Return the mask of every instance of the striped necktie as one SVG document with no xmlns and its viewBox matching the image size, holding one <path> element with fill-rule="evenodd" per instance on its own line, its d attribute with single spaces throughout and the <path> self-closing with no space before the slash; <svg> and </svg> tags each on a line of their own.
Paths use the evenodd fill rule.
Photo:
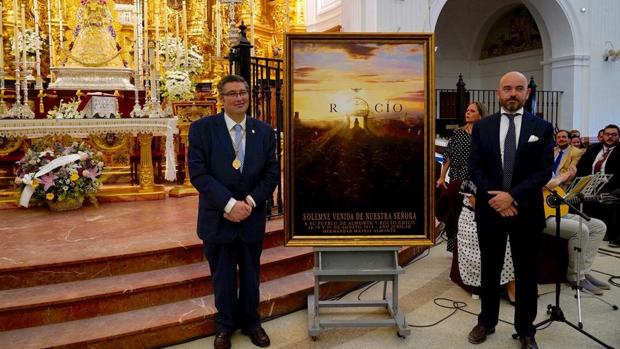
<svg viewBox="0 0 620 349">
<path fill-rule="evenodd" d="M 240 170 L 241 172 L 243 170 L 244 158 L 244 148 L 242 142 L 243 136 L 242 138 L 243 130 L 241 124 L 235 124 L 234 128 L 235 132 L 234 142 L 235 144 L 236 155 L 238 159 L 239 159 L 241 163 Z"/>
</svg>

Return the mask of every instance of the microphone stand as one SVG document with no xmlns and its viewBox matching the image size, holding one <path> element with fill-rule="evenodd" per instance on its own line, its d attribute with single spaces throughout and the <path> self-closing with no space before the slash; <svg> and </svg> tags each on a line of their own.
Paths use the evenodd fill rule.
<svg viewBox="0 0 620 349">
<path fill-rule="evenodd" d="M 567 320 L 560 306 L 560 298 L 562 278 L 562 271 L 559 267 L 560 263 L 559 259 L 560 255 L 558 253 L 557 257 L 555 295 L 555 305 L 549 304 L 547 307 L 548 318 L 539 323 L 534 325 L 535 328 L 539 328 L 550 322 L 556 321 L 563 322 L 583 334 L 605 347 L 609 349 L 614 349 L 613 347 L 606 344 L 581 328 L 583 326 L 578 326 Z M 561 215 L 560 208 L 561 204 L 565 204 L 575 211 L 574 212 L 585 220 L 590 221 L 590 217 L 559 195 L 557 191 L 547 188 L 551 193 L 548 204 L 555 208 L 555 217 L 556 229 L 555 233 L 556 246 L 560 246 L 560 233 Z M 578 291 L 581 287 L 578 282 L 577 287 Z"/>
</svg>

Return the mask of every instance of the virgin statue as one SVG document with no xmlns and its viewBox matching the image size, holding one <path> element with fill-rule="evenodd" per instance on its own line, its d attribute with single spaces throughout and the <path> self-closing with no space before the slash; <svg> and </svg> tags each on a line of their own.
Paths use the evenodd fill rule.
<svg viewBox="0 0 620 349">
<path fill-rule="evenodd" d="M 80 0 L 80 6 L 77 13 L 77 24 L 73 33 L 74 41 L 71 43 L 63 65 L 67 67 L 126 67 L 127 65 L 121 54 L 121 48 L 116 41 L 116 33 L 113 26 L 113 18 L 107 6 L 107 0 Z"/>
</svg>

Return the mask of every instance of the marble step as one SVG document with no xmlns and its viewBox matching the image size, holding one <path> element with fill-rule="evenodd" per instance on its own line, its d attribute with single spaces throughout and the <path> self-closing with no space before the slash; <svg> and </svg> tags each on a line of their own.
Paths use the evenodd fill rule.
<svg viewBox="0 0 620 349">
<path fill-rule="evenodd" d="M 0 331 L 4 331 L 81 319 L 137 309 L 204 296 L 212 293 L 211 278 L 208 263 L 202 262 L 182 266 L 138 273 L 26 288 L 0 291 Z M 311 248 L 292 248 L 280 246 L 264 250 L 261 259 L 261 281 L 267 281 L 310 269 L 313 265 L 313 254 Z"/>
<path fill-rule="evenodd" d="M 5 290 L 92 279 L 103 277 L 135 273 L 196 263 L 203 261 L 204 257 L 202 244 L 199 239 L 194 239 L 191 243 L 185 244 L 172 240 L 158 249 L 123 253 L 91 258 L 84 256 L 82 260 L 78 256 L 72 259 L 68 258 L 62 261 L 47 262 L 24 266 L 18 264 L 4 268 L 0 268 L 0 290 Z M 268 224 L 263 245 L 263 249 L 284 245 L 284 234 L 281 224 Z M 136 249 L 142 247 L 136 245 Z"/>
<path fill-rule="evenodd" d="M 151 348 L 174 344 L 213 334 L 215 330 L 214 317 L 216 313 L 212 295 L 120 313 L 74 321 L 15 330 L 0 332 L 0 343 L 11 343 L 12 347 L 25 349 L 38 348 Z M 261 300 L 259 310 L 262 319 L 268 319 L 304 308 L 307 303 L 307 296 L 313 292 L 314 278 L 310 270 L 266 282 L 261 284 Z M 331 298 L 359 286 L 359 283 L 326 283 L 321 285 L 322 299 Z"/>
</svg>

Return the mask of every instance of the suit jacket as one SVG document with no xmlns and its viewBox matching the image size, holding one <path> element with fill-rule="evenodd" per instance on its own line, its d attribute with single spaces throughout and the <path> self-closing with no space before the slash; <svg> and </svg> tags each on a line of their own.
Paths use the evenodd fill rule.
<svg viewBox="0 0 620 349">
<path fill-rule="evenodd" d="M 518 213 L 517 218 L 519 222 L 539 228 L 545 227 L 545 222 L 543 206 L 542 188 L 551 177 L 553 166 L 553 128 L 549 123 L 526 112 L 522 117 L 518 146 L 516 154 L 510 193 L 518 205 Z M 487 191 L 496 190 L 502 191 L 503 175 L 503 165 L 501 157 L 500 138 L 499 132 L 501 115 L 496 113 L 481 120 L 474 125 L 472 133 L 472 143 L 469 164 L 470 176 L 477 188 L 476 217 L 479 229 L 493 229 L 501 220 L 501 216 L 491 208 L 488 202 L 492 196 Z M 533 140 L 534 135 L 538 140 Z"/>
<path fill-rule="evenodd" d="M 267 124 L 250 117 L 246 117 L 246 135 L 243 171 L 235 170 L 232 166 L 235 155 L 231 138 L 225 122 L 223 112 L 210 117 L 203 118 L 192 123 L 189 132 L 188 165 L 191 183 L 199 192 L 199 200 L 197 232 L 202 241 L 213 243 L 230 243 L 237 237 L 246 242 L 260 241 L 264 235 L 266 222 L 265 211 L 265 202 L 272 194 L 279 181 L 279 165 L 275 156 L 275 134 L 273 129 Z M 231 222 L 223 217 L 224 209 L 230 198 L 243 201 L 249 194 L 257 204 L 248 218 L 238 223 Z"/>
<path fill-rule="evenodd" d="M 561 174 L 567 171 L 571 165 L 577 166 L 580 159 L 585 152 L 581 149 L 576 148 L 571 145 L 569 145 L 562 158 L 559 163 L 558 168 L 557 174 Z M 554 147 L 554 160 L 559 152 L 559 147 Z"/>
<path fill-rule="evenodd" d="M 620 188 L 620 145 L 616 145 L 616 147 L 608 157 L 605 165 L 604 174 L 614 174 L 610 181 L 603 189 L 604 192 L 608 192 Z M 593 165 L 597 155 L 603 147 L 603 143 L 600 143 L 590 146 L 579 162 L 577 168 L 577 176 L 584 176 L 591 175 L 593 171 Z"/>
</svg>

